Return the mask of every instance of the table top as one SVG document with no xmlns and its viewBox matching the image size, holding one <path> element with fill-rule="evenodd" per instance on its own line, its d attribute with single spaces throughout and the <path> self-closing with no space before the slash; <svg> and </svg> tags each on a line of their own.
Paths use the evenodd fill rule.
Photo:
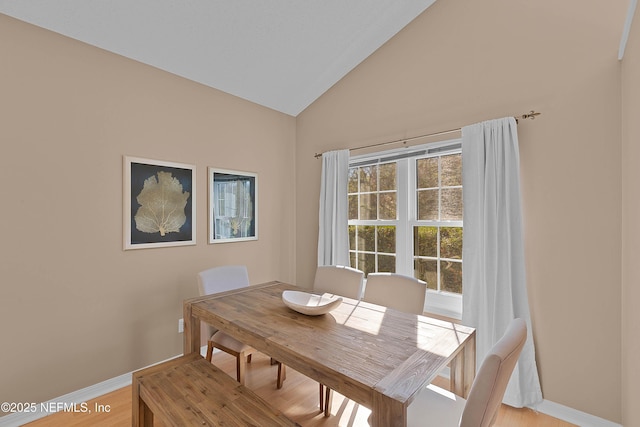
<svg viewBox="0 0 640 427">
<path fill-rule="evenodd" d="M 281 297 L 284 290 L 306 290 L 296 286 L 279 282 L 269 283 L 188 300 L 185 304 L 190 304 L 193 315 L 247 344 L 368 407 L 373 405 L 374 394 L 380 394 L 396 401 L 406 408 L 421 388 L 430 382 L 461 350 L 469 339 L 474 339 L 475 329 L 440 320 L 401 312 L 361 301 L 344 298 L 341 305 L 326 315 L 309 316 L 298 313 L 285 306 Z"/>
</svg>

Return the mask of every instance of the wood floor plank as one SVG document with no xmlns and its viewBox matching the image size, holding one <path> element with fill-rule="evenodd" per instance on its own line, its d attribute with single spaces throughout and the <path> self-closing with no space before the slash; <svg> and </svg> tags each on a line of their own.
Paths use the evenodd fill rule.
<svg viewBox="0 0 640 427">
<path fill-rule="evenodd" d="M 276 378 L 277 366 L 270 363 L 270 358 L 258 353 L 253 356 L 251 363 L 247 365 L 245 385 L 274 406 L 283 411 L 286 416 L 306 427 L 366 427 L 369 410 L 335 393 L 330 417 L 325 418 L 320 411 L 318 404 L 318 383 L 289 368 L 287 372 L 287 378 L 282 389 L 276 389 Z M 125 387 L 87 402 L 88 407 L 92 409 L 92 413 L 56 413 L 25 425 L 29 427 L 122 427 L 131 425 L 131 405 L 132 395 L 130 387 Z M 493 427 L 574 427 L 574 425 L 528 409 L 516 409 L 503 405 Z M 213 362 L 235 378 L 235 358 L 220 352 L 213 355 Z M 448 387 L 448 380 L 440 378 L 435 382 L 442 387 Z M 102 405 L 108 412 L 95 412 L 96 405 Z M 156 422 L 156 427 L 168 427 Z"/>
</svg>

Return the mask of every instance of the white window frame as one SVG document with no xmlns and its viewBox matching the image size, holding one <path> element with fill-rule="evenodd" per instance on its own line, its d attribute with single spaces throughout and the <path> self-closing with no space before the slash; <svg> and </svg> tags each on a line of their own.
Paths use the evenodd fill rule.
<svg viewBox="0 0 640 427">
<path fill-rule="evenodd" d="M 379 164 L 387 163 L 386 158 L 398 156 L 407 156 L 395 160 L 397 165 L 397 220 L 349 220 L 349 225 L 364 225 L 377 226 L 392 225 L 396 226 L 396 273 L 414 277 L 413 260 L 413 226 L 461 227 L 464 221 L 433 221 L 426 223 L 417 219 L 416 160 L 424 158 L 460 153 L 461 139 L 454 139 L 429 144 L 350 157 L 350 167 L 363 162 L 379 160 Z M 460 319 L 462 318 L 462 295 L 444 291 L 427 289 L 424 312 Z M 404 181 L 408 185 L 401 185 Z"/>
<path fill-rule="evenodd" d="M 396 197 L 396 219 L 378 219 L 372 220 L 368 219 L 362 220 L 350 220 L 348 225 L 363 226 L 371 226 L 375 227 L 392 226 L 396 228 L 396 250 L 395 254 L 396 258 L 396 270 L 399 263 L 397 258 L 398 252 L 398 228 L 400 224 L 399 216 L 399 211 L 400 207 L 398 205 L 401 199 L 400 188 L 395 189 Z M 375 246 L 375 251 L 370 251 L 358 250 L 359 253 L 370 254 L 386 254 L 383 252 L 378 252 L 378 242 L 376 237 L 374 242 Z M 370 192 L 378 195 L 391 192 L 392 191 L 385 190 L 381 191 Z M 378 271 L 378 259 L 376 255 L 375 269 Z M 397 165 L 396 172 L 396 184 L 399 173 L 398 169 L 399 165 Z M 389 162 L 380 162 L 375 164 L 379 166 Z M 379 187 L 380 173 L 377 176 L 378 183 L 377 187 Z M 377 206 L 377 217 L 379 217 L 379 203 Z M 358 187 L 360 183 L 359 175 L 358 178 Z M 352 252 L 350 248 L 350 253 Z"/>
</svg>

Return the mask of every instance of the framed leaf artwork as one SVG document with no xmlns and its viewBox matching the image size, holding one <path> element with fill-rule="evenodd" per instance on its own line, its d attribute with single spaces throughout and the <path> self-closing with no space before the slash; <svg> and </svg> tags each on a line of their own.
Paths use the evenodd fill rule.
<svg viewBox="0 0 640 427">
<path fill-rule="evenodd" d="M 195 196 L 196 192 L 195 165 L 154 160 L 124 156 L 124 250 L 174 246 L 195 245 L 196 209 Z"/>
<path fill-rule="evenodd" d="M 209 167 L 209 243 L 237 242 L 258 239 L 258 179 L 257 174 L 253 173 L 211 168 Z"/>
</svg>

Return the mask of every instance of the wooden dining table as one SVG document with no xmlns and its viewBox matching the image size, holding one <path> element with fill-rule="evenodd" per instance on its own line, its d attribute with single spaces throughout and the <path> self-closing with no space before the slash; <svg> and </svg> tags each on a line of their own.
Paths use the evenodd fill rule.
<svg viewBox="0 0 640 427">
<path fill-rule="evenodd" d="M 200 351 L 200 322 L 203 321 L 364 406 L 372 410 L 372 426 L 406 426 L 407 407 L 421 390 L 449 364 L 452 391 L 466 398 L 475 374 L 475 330 L 455 323 L 398 311 L 362 301 L 344 298 L 342 304 L 327 314 L 316 316 L 302 315 L 283 304 L 282 293 L 286 290 L 309 291 L 294 285 L 276 281 L 216 294 L 184 300 L 184 354 Z"/>
</svg>

